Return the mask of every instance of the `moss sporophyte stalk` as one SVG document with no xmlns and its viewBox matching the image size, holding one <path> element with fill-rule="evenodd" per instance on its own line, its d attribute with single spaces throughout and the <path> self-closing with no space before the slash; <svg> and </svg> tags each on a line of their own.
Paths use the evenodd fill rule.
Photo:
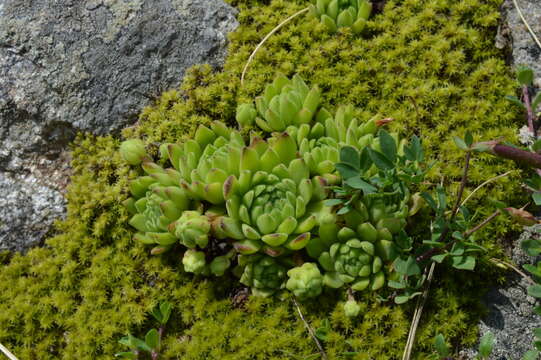
<svg viewBox="0 0 541 360">
<path fill-rule="evenodd" d="M 424 179 L 431 184 L 442 184 L 455 194 L 461 177 L 464 154 L 453 145 L 452 135 L 464 136 L 466 128 L 483 139 L 514 138 L 520 113 L 503 98 L 515 91 L 515 83 L 493 42 L 500 0 L 441 1 L 437 0 L 387 1 L 382 13 L 370 15 L 360 35 L 347 25 L 332 33 L 319 17 L 299 16 L 270 37 L 254 58 L 241 88 L 241 70 L 261 38 L 285 19 L 308 6 L 307 1 L 233 1 L 240 27 L 231 34 L 228 55 L 221 72 L 206 66 L 196 66 L 187 72 L 181 88 L 163 93 L 153 106 L 143 109 L 137 126 L 124 130 L 125 139 L 137 139 L 131 162 L 142 161 L 149 172 L 120 158 L 118 141 L 112 137 L 79 136 L 73 146 L 73 177 L 68 193 L 68 214 L 45 247 L 3 258 L 0 270 L 0 342 L 21 359 L 109 359 L 122 348 L 116 340 L 126 333 L 141 335 L 151 327 L 147 313 L 162 301 L 169 300 L 175 308 L 162 341 L 163 358 L 204 359 L 275 359 L 307 358 L 318 351 L 289 301 L 275 300 L 282 293 L 301 298 L 305 318 L 316 330 L 325 329 L 327 340 L 322 343 L 330 360 L 356 351 L 356 359 L 398 359 L 404 347 L 413 310 L 410 302 L 403 306 L 377 300 L 386 295 L 391 280 L 415 295 L 415 285 L 393 277 L 396 265 L 404 273 L 417 271 L 406 256 L 410 238 L 419 238 L 429 207 L 421 207 L 415 184 L 410 195 L 386 188 L 386 198 L 357 202 L 351 189 L 341 195 L 344 177 L 330 166 L 342 161 L 341 150 L 348 145 L 357 150 L 369 146 L 378 154 L 382 126 L 401 148 L 395 132 L 410 140 L 415 133 L 421 138 L 428 160 L 437 160 Z M 415 355 L 422 359 L 432 355 L 434 335 L 441 333 L 454 348 L 472 345 L 477 339 L 476 325 L 482 311 L 478 300 L 484 288 L 502 276 L 491 267 L 477 266 L 475 272 L 438 271 L 416 337 Z M 280 104 L 281 90 L 264 102 L 255 98 L 266 95 L 265 87 L 281 71 L 290 82 L 287 93 L 296 88 L 295 72 L 308 81 L 308 91 L 320 96 L 309 123 L 292 123 L 282 130 L 263 131 L 258 122 L 274 126 L 276 119 L 261 113 L 256 102 Z M 374 291 L 367 288 L 354 294 L 355 301 L 345 308 L 347 288 L 361 280 L 359 275 L 337 290 L 325 285 L 325 275 L 344 281 L 354 276 L 347 272 L 360 264 L 348 263 L 349 253 L 331 255 L 332 240 L 339 235 L 332 224 L 349 229 L 340 248 L 353 239 L 374 244 L 374 254 L 367 263 L 381 257 L 386 286 Z M 291 162 L 277 153 L 281 171 L 277 174 L 260 169 L 246 177 L 212 165 L 212 155 L 203 151 L 212 145 L 217 156 L 233 157 L 236 150 L 252 147 L 245 156 L 262 156 L 270 148 L 274 149 L 285 131 L 295 142 L 297 166 L 309 168 L 309 175 L 293 179 L 289 174 Z M 281 187 L 295 196 L 284 199 L 294 208 L 297 226 L 314 215 L 317 225 L 300 233 L 273 230 L 264 235 L 252 216 L 258 198 L 268 194 L 271 187 Z M 504 199 L 518 208 L 523 205 L 516 176 L 509 176 L 478 190 L 469 202 L 479 219 L 492 213 L 488 198 Z M 177 147 L 192 146 L 198 125 L 204 125 L 217 138 L 202 148 L 200 158 L 227 174 L 212 173 L 192 157 L 182 160 L 190 170 L 189 179 L 169 158 Z M 416 226 L 407 226 L 409 238 L 378 229 L 377 214 L 399 212 L 403 205 L 413 213 Z M 474 186 L 509 170 L 510 165 L 481 155 L 470 169 L 469 184 Z M 344 113 L 343 125 L 349 129 L 349 110 L 359 126 L 385 118 L 395 119 L 348 143 L 348 131 L 327 127 L 325 118 L 337 119 L 339 110 Z M 508 219 L 499 218 L 477 233 L 476 238 L 492 257 L 502 251 L 493 241 L 513 229 Z M 238 218 L 229 214 L 226 197 L 212 184 L 225 182 L 233 174 L 237 181 Z M 196 276 L 181 271 L 182 258 L 187 251 L 202 253 L 186 263 L 202 272 Z M 243 286 L 257 287 L 262 292 L 277 295 L 240 300 Z M 303 233 L 311 234 L 308 243 L 299 250 L 290 250 L 285 245 Z M 311 182 L 311 196 L 301 217 L 297 217 L 297 198 L 307 196 L 306 180 Z M 286 241 L 280 245 L 267 244 L 262 236 L 287 233 Z M 136 213 L 144 216 L 142 231 L 136 231 L 128 223 Z M 326 271 L 318 259 L 328 252 L 334 271 Z M 240 104 L 246 104 L 241 131 L 235 121 Z M 237 236 L 239 228 L 255 238 L 238 239 L 225 234 L 226 229 Z M 301 112 L 308 94 L 289 101 Z M 246 243 L 257 252 L 239 256 L 237 248 Z M 318 179 L 326 197 L 341 203 L 320 203 Z M 230 135 L 215 132 L 214 121 L 223 122 Z M 257 171 L 267 172 L 265 183 L 254 182 Z M 118 199 L 133 198 L 129 213 Z M 271 249 L 284 253 L 276 258 L 266 253 Z M 350 185 L 367 188 L 364 183 L 355 179 Z M 398 255 L 404 262 L 397 263 L 386 260 Z M 133 241 L 134 232 L 148 243 Z M 169 178 L 175 179 L 174 185 L 161 185 Z M 367 251 L 347 244 L 349 251 Z M 279 206 L 275 198 L 269 201 L 273 209 Z M 234 144 L 237 131 L 243 143 Z M 255 188 L 261 184 L 263 191 L 256 196 Z M 362 132 L 358 126 L 349 139 Z M 279 242 L 284 236 L 265 238 Z M 161 256 L 149 256 L 151 248 Z M 175 180 L 181 174 L 183 186 Z M 191 179 L 193 169 L 200 175 Z"/>
</svg>

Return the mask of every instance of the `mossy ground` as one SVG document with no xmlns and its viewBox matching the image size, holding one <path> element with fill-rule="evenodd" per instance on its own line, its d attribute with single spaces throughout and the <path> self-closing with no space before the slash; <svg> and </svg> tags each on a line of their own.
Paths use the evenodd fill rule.
<svg viewBox="0 0 541 360">
<path fill-rule="evenodd" d="M 270 38 L 250 66 L 244 86 L 240 86 L 240 74 L 248 56 L 260 39 L 281 21 L 308 4 L 301 0 L 236 1 L 232 3 L 239 8 L 240 28 L 232 34 L 229 55 L 222 71 L 214 72 L 207 66 L 197 66 L 188 73 L 180 90 L 166 91 L 153 106 L 143 110 L 138 126 L 125 130 L 125 137 L 142 137 L 147 143 L 174 142 L 192 133 L 196 125 L 218 119 L 233 124 L 236 105 L 257 95 L 279 70 L 287 75 L 299 73 L 311 84 L 317 84 L 323 89 L 325 106 L 333 110 L 340 104 L 353 103 L 362 119 L 378 113 L 395 119 L 390 129 L 421 136 L 430 157 L 438 161 L 431 173 L 432 182 L 443 182 L 453 191 L 461 171 L 462 153 L 453 146 L 451 135 L 462 136 L 467 128 L 479 139 L 486 140 L 502 136 L 512 141 L 521 117 L 503 98 L 514 92 L 515 84 L 501 54 L 493 45 L 500 0 L 421 0 L 389 1 L 383 13 L 373 17 L 363 38 L 346 30 L 331 36 L 317 21 L 301 16 Z M 136 175 L 121 160 L 116 150 L 120 140 L 109 137 L 80 136 L 73 146 L 73 176 L 68 195 L 68 218 L 57 225 L 57 233 L 44 247 L 29 251 L 26 255 L 1 256 L 0 275 L 0 341 L 22 359 L 110 359 L 122 348 L 116 341 L 129 331 L 139 336 L 152 325 L 148 313 L 158 302 L 168 300 L 174 306 L 164 345 L 164 359 L 303 359 L 318 352 L 290 300 L 250 299 L 243 308 L 234 308 L 231 298 L 237 282 L 193 277 L 178 270 L 179 256 L 151 257 L 143 246 L 132 241 L 126 213 L 119 202 L 127 197 L 126 183 Z M 314 328 L 329 318 L 332 330 L 324 345 L 330 359 L 348 358 L 342 353 L 358 350 L 354 359 L 399 359 L 406 340 L 413 306 L 382 305 L 371 295 L 364 295 L 362 316 L 351 322 L 336 303 L 344 300 L 339 293 L 333 293 L 302 305 L 305 316 Z M 440 267 L 422 318 L 415 347 L 415 358 L 424 359 L 431 351 L 432 337 L 441 332 L 458 347 L 472 344 L 476 338 L 476 324 L 483 311 L 478 302 L 488 278 L 498 278 L 490 265 L 481 262 L 475 274 L 459 274 Z M 471 203 L 483 216 L 494 211 L 488 203 L 478 200 L 490 197 L 518 204 L 521 200 L 516 173 L 479 191 Z M 513 164 L 486 156 L 475 156 L 471 171 L 471 186 L 511 169 Z M 493 254 L 499 251 L 498 240 L 511 230 L 507 220 L 501 218 L 478 236 Z"/>
</svg>

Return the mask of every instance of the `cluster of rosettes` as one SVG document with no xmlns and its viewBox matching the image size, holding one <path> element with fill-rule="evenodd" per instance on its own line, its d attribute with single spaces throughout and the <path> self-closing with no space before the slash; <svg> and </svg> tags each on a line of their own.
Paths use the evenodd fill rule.
<svg viewBox="0 0 541 360">
<path fill-rule="evenodd" d="M 151 252 L 155 255 L 174 248 L 183 252 L 182 264 L 185 271 L 196 274 L 221 276 L 229 269 L 256 294 L 266 296 L 287 289 L 300 298 L 316 297 L 326 288 L 348 287 L 356 291 L 377 290 L 384 286 L 390 263 L 397 254 L 392 237 L 404 228 L 408 211 L 407 199 L 397 201 L 375 194 L 354 200 L 354 209 L 344 215 L 324 202 L 334 195 L 329 188 L 340 184 L 342 180 L 336 167 L 341 149 L 348 145 L 360 150 L 368 146 L 379 152 L 378 128 L 386 122 L 375 118 L 362 122 L 356 120 L 353 107 L 340 107 L 334 115 L 320 106 L 320 92 L 317 87 L 309 88 L 299 76 L 289 79 L 280 75 L 253 104 L 243 104 L 238 107 L 237 118 L 240 127 L 256 129 L 247 140 L 238 131 L 218 122 L 197 128 L 194 138 L 179 144 L 165 144 L 160 147 L 160 166 L 147 155 L 143 141 L 130 139 L 121 144 L 120 153 L 129 164 L 139 166 L 141 175 L 130 183 L 131 197 L 124 202 L 132 217 L 129 222 L 137 231 L 133 239 L 153 246 Z M 374 167 L 368 172 L 378 172 Z"/>
</svg>

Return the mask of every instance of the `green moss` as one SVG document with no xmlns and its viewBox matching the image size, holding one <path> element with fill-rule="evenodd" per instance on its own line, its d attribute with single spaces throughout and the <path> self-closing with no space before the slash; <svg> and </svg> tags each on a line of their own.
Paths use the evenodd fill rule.
<svg viewBox="0 0 541 360">
<path fill-rule="evenodd" d="M 512 141 L 520 116 L 503 98 L 516 88 L 500 54 L 493 44 L 500 0 L 421 0 L 389 1 L 383 14 L 372 17 L 362 39 L 345 30 L 331 36 L 317 21 L 300 16 L 274 35 L 262 48 L 249 68 L 244 86 L 240 85 L 240 74 L 248 56 L 263 35 L 288 16 L 306 6 L 306 2 L 286 0 L 260 1 L 232 1 L 239 9 L 240 29 L 231 35 L 229 55 L 222 71 L 214 72 L 207 66 L 197 66 L 188 72 L 181 89 L 165 92 L 155 104 L 143 111 L 138 126 L 125 130 L 125 137 L 142 137 L 147 143 L 175 141 L 192 133 L 196 125 L 219 119 L 233 124 L 236 105 L 257 95 L 279 70 L 290 76 L 297 71 L 308 81 L 324 89 L 324 105 L 332 110 L 341 104 L 354 103 L 363 119 L 376 112 L 395 119 L 391 127 L 406 134 L 419 133 L 432 157 L 439 161 L 431 175 L 435 182 L 443 181 L 455 190 L 463 155 L 452 145 L 451 135 L 462 135 L 467 128 L 482 140 L 503 136 Z M 174 307 L 165 342 L 165 358 L 200 359 L 302 359 L 317 351 L 290 301 L 251 299 L 244 308 L 234 308 L 231 299 L 235 282 L 194 278 L 178 271 L 179 256 L 173 253 L 164 257 L 149 257 L 147 249 L 131 240 L 132 231 L 126 223 L 127 215 L 119 202 L 126 198 L 126 182 L 137 175 L 121 161 L 117 151 L 118 141 L 110 137 L 79 136 L 73 147 L 74 175 L 68 193 L 68 219 L 57 225 L 59 234 L 48 241 L 46 247 L 13 256 L 6 265 L 0 265 L 0 341 L 22 359 L 110 359 L 121 347 L 116 340 L 129 331 L 140 335 L 152 325 L 147 313 L 159 302 L 169 300 Z M 327 317 L 333 329 L 325 346 L 331 359 L 342 359 L 345 351 L 360 351 L 355 359 L 399 359 L 407 336 L 413 304 L 402 307 L 378 304 L 373 297 L 364 297 L 362 315 L 353 322 L 344 316 L 338 293 L 330 293 L 321 300 L 302 304 L 304 314 L 315 328 Z M 481 278 L 497 278 L 487 265 L 481 265 L 477 274 L 456 275 L 446 271 L 438 272 L 419 330 L 415 351 L 420 360 L 431 351 L 432 336 L 440 332 L 457 344 L 468 345 L 475 341 L 481 289 L 489 284 Z M 505 201 L 518 201 L 518 173 L 480 190 L 470 203 L 480 209 L 480 216 L 494 210 L 488 206 L 481 208 L 478 201 L 489 195 Z M 472 186 L 512 168 L 511 163 L 480 155 L 472 162 Z M 494 240 L 510 231 L 508 221 L 500 220 L 478 237 L 494 252 L 500 251 Z"/>
</svg>

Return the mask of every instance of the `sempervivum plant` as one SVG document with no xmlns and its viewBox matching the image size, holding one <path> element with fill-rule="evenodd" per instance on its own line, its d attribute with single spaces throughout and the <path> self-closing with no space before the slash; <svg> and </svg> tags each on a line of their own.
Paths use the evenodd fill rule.
<svg viewBox="0 0 541 360">
<path fill-rule="evenodd" d="M 237 114 L 236 119 L 240 126 L 245 127 L 255 124 L 265 132 L 284 131 L 290 126 L 296 126 L 310 123 L 318 112 L 320 103 L 320 90 L 316 87 L 309 88 L 300 76 L 296 75 L 290 80 L 282 74 L 279 74 L 272 83 L 267 85 L 263 95 L 256 98 L 255 102 L 256 106 L 252 104 L 241 104 L 237 109 Z"/>
<path fill-rule="evenodd" d="M 374 244 L 368 241 L 362 241 L 357 238 L 352 238 L 343 243 L 336 243 L 331 246 L 329 252 L 323 252 L 319 258 L 319 262 L 326 271 L 325 278 L 325 284 L 330 287 L 337 288 L 341 287 L 345 284 L 350 284 L 352 289 L 358 291 L 362 291 L 369 287 L 372 290 L 378 290 L 385 284 L 385 275 L 382 269 L 383 262 L 380 257 L 376 256 Z"/>
<path fill-rule="evenodd" d="M 169 161 L 180 174 L 180 184 L 194 199 L 206 201 L 213 204 L 222 204 L 224 200 L 222 190 L 225 179 L 232 174 L 238 174 L 241 150 L 246 144 L 239 132 L 226 126 L 220 122 L 213 122 L 210 129 L 202 125 L 197 129 L 194 139 L 186 140 L 183 145 L 168 144 L 167 151 Z"/>
<path fill-rule="evenodd" d="M 280 263 L 280 260 L 264 255 L 256 255 L 258 256 L 244 257 L 245 264 L 241 263 L 244 266 L 240 282 L 247 286 L 251 287 L 254 294 L 265 297 L 273 294 L 279 290 L 285 287 L 287 267 Z"/>
<path fill-rule="evenodd" d="M 241 161 L 241 173 L 239 177 L 231 175 L 224 184 L 224 195 L 226 199 L 227 217 L 222 218 L 221 228 L 227 236 L 236 240 L 234 245 L 240 254 L 249 254 L 263 252 L 272 256 L 277 256 L 304 248 L 311 238 L 310 231 L 316 226 L 319 213 L 322 209 L 320 202 L 326 198 L 325 181 L 321 178 L 311 180 L 309 169 L 302 158 L 295 158 L 297 148 L 294 140 L 285 132 L 265 141 L 256 141 L 243 149 Z"/>
<path fill-rule="evenodd" d="M 220 122 L 198 128 L 193 138 L 178 144 L 165 144 L 160 147 L 161 161 L 155 164 L 147 154 L 142 140 L 128 140 L 121 145 L 120 151 L 127 163 L 139 167 L 139 177 L 130 182 L 131 197 L 124 202 L 132 216 L 129 222 L 137 231 L 134 238 L 142 243 L 155 245 L 152 253 L 157 254 L 174 247 L 183 253 L 182 264 L 185 271 L 200 275 L 222 276 L 229 269 L 257 294 L 267 296 L 287 289 L 300 299 L 318 296 L 325 288 L 348 288 L 348 314 L 353 314 L 352 291 L 380 290 L 392 275 L 394 259 L 412 249 L 405 232 L 406 218 L 416 212 L 411 199 L 409 186 L 420 181 L 422 174 L 417 167 L 423 157 L 418 140 L 409 145 L 379 128 L 389 121 L 375 117 L 366 121 L 359 121 L 352 106 L 341 106 L 334 115 L 320 107 L 320 93 L 316 87 L 310 89 L 298 75 L 290 80 L 280 74 L 256 101 L 256 106 L 245 104 L 237 108 L 237 121 L 242 127 L 256 124 L 267 136 L 254 132 L 246 136 Z"/>
<path fill-rule="evenodd" d="M 335 32 L 339 27 L 350 27 L 356 33 L 360 33 L 365 28 L 366 22 L 372 10 L 372 4 L 366 0 L 312 0 L 311 10 L 311 14 L 319 19 L 331 32 Z"/>
<path fill-rule="evenodd" d="M 318 267 L 315 263 L 310 263 L 306 262 L 302 266 L 291 269 L 287 273 L 289 278 L 286 284 L 287 289 L 291 291 L 297 298 L 302 299 L 316 297 L 322 292 L 323 284 L 323 278 Z"/>
<path fill-rule="evenodd" d="M 142 164 L 142 168 L 146 174 L 130 182 L 129 189 L 132 197 L 123 202 L 132 216 L 129 222 L 138 231 L 133 238 L 143 243 L 156 245 L 152 252 L 160 253 L 168 249 L 177 241 L 174 235 L 169 232 L 169 225 L 181 216 L 183 211 L 193 206 L 184 190 L 177 186 L 181 174 L 171 168 L 166 170 L 151 162 L 144 149 L 144 145 L 138 141 L 128 140 L 121 145 L 120 152 L 124 159 L 131 164 Z"/>
</svg>

